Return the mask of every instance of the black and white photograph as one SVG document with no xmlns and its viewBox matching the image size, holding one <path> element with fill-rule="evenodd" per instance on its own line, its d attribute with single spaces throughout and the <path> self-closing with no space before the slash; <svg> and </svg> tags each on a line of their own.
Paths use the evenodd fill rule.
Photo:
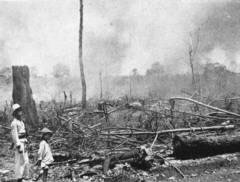
<svg viewBox="0 0 240 182">
<path fill-rule="evenodd" d="M 240 182 L 240 0 L 0 0 L 0 182 L 161 182 Z"/>
</svg>

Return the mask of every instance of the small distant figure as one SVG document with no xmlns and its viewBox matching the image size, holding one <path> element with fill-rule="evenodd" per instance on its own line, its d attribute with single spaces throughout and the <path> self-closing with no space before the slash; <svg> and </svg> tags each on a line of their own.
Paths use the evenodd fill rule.
<svg viewBox="0 0 240 182">
<path fill-rule="evenodd" d="M 48 143 L 52 135 L 52 131 L 47 128 L 43 128 L 41 131 L 42 135 L 42 139 L 39 146 L 38 155 L 38 160 L 36 164 L 36 165 L 41 166 L 41 169 L 40 174 L 37 179 L 33 180 L 36 181 L 42 176 L 42 180 L 43 182 L 47 182 L 47 177 L 48 173 L 49 165 L 54 161 L 50 146 Z"/>
<path fill-rule="evenodd" d="M 13 110 L 13 114 L 12 114 L 14 118 L 11 124 L 11 133 L 13 141 L 13 145 L 12 146 L 15 150 L 15 173 L 17 180 L 17 182 L 22 182 L 24 178 L 24 180 L 28 180 L 29 178 L 29 161 L 27 149 L 28 140 L 27 139 L 27 133 L 25 127 L 25 125 L 22 119 L 23 111 L 22 112 L 22 108 L 19 104 L 15 103 L 17 104 L 13 104 L 12 108 Z"/>
</svg>

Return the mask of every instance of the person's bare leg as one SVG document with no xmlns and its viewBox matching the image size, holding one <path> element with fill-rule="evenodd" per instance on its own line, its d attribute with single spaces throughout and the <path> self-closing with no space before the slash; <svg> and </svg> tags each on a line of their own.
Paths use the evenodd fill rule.
<svg viewBox="0 0 240 182">
<path fill-rule="evenodd" d="M 32 180 L 34 181 L 38 181 L 42 176 L 41 172 L 37 177 Z"/>
<path fill-rule="evenodd" d="M 43 181 L 43 182 L 47 182 L 48 169 L 44 169 L 43 174 L 43 179 L 42 177 Z"/>
</svg>

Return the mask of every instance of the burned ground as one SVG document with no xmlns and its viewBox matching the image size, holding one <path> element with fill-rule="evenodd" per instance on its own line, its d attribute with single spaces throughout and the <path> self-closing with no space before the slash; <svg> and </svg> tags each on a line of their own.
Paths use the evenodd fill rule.
<svg viewBox="0 0 240 182">
<path fill-rule="evenodd" d="M 214 138 L 225 137 L 229 139 L 230 134 L 238 138 L 238 117 L 233 115 L 224 113 L 216 115 L 207 115 L 211 111 L 200 105 L 196 111 L 196 104 L 190 102 L 184 101 L 175 102 L 173 107 L 172 103 L 167 101 L 147 101 L 143 102 L 136 100 L 131 101 L 113 102 L 95 102 L 91 104 L 87 110 L 82 110 L 79 104 L 74 105 L 67 103 L 42 102 L 38 107 L 40 122 L 38 127 L 41 128 L 45 126 L 55 131 L 50 142 L 53 152 L 55 161 L 49 173 L 49 178 L 54 181 L 72 181 L 76 180 L 89 181 L 157 181 L 162 180 L 187 181 L 204 180 L 208 181 L 215 180 L 221 181 L 237 179 L 240 158 L 238 154 L 231 154 L 239 151 L 238 149 L 220 153 L 216 152 L 210 154 L 206 153 L 202 156 L 195 152 L 188 155 L 184 153 L 188 160 L 177 160 L 178 157 L 174 156 L 174 149 L 176 153 L 176 146 L 172 142 L 176 136 L 184 135 L 190 139 L 200 137 L 204 139 L 213 137 Z M 2 179 L 9 179 L 13 178 L 13 170 L 14 156 L 13 151 L 9 149 L 11 142 L 10 135 L 8 127 L 0 127 L 5 134 L 1 139 L 1 146 L 3 149 L 1 153 L 1 170 Z M 40 135 L 37 128 L 31 128 L 29 139 L 31 141 L 29 150 L 32 168 L 31 172 L 33 176 L 37 176 L 39 169 L 33 165 L 36 161 L 36 154 L 40 139 Z M 4 114 L 10 118 L 10 109 L 6 107 Z M 9 126 L 9 120 L 1 126 Z M 223 124 L 227 121 L 227 126 Z"/>
</svg>

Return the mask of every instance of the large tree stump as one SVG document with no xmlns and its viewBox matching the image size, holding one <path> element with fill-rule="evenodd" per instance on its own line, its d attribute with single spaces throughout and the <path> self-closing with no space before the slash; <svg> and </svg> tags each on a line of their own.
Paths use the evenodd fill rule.
<svg viewBox="0 0 240 182">
<path fill-rule="evenodd" d="M 178 159 L 193 159 L 200 158 L 217 155 L 221 154 L 230 153 L 240 152 L 240 133 L 233 135 L 210 136 L 205 137 L 203 136 L 182 136 L 176 135 L 173 140 L 173 156 Z"/>
<path fill-rule="evenodd" d="M 12 92 L 13 103 L 17 103 L 20 104 L 23 109 L 25 118 L 27 125 L 36 126 L 38 123 L 38 117 L 35 102 L 33 99 L 32 94 L 32 92 L 29 81 L 30 77 L 29 68 L 26 66 L 12 66 L 13 86 L 13 94 Z"/>
</svg>

